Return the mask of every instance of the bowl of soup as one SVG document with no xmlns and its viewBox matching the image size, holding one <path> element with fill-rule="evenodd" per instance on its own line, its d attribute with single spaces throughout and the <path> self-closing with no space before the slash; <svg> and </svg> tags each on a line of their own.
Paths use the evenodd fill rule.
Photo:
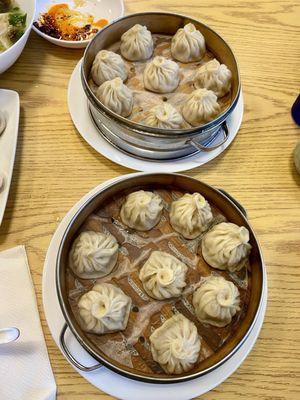
<svg viewBox="0 0 300 400">
<path fill-rule="evenodd" d="M 4 72 L 14 64 L 22 52 L 27 41 L 33 22 L 35 12 L 36 0 L 1 0 L 0 3 L 0 74 Z"/>
</svg>

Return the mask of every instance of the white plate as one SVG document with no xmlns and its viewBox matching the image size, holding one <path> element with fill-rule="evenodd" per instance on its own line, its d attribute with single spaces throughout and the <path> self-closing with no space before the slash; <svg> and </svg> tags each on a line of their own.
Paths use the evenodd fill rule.
<svg viewBox="0 0 300 400">
<path fill-rule="evenodd" d="M 87 99 L 82 86 L 80 74 L 81 61 L 79 61 L 71 76 L 68 89 L 68 105 L 70 114 L 74 124 L 81 136 L 100 154 L 114 162 L 121 165 L 134 170 L 148 172 L 160 172 L 164 171 L 171 172 L 177 172 L 189 170 L 201 166 L 215 158 L 225 150 L 232 142 L 237 134 L 241 124 L 243 116 L 243 96 L 241 92 L 237 106 L 227 120 L 229 132 L 229 137 L 224 145 L 211 152 L 201 152 L 194 156 L 185 159 L 159 162 L 155 161 L 145 161 L 126 154 L 117 149 L 106 141 L 99 132 L 91 118 L 88 107 Z M 217 137 L 216 142 L 220 139 Z"/>
<path fill-rule="evenodd" d="M 263 290 L 263 300 L 259 315 L 253 328 L 245 342 L 237 352 L 227 361 L 215 370 L 204 376 L 187 382 L 172 384 L 149 384 L 132 380 L 119 375 L 103 367 L 92 372 L 86 373 L 76 369 L 77 372 L 97 388 L 121 400 L 168 400 L 172 399 L 177 400 L 187 400 L 201 395 L 216 387 L 230 376 L 241 364 L 250 352 L 256 341 L 263 323 L 266 308 L 267 298 L 267 278 L 264 268 L 264 278 L 265 284 Z M 65 230 L 74 215 L 82 205 L 95 193 L 101 188 L 107 187 L 111 184 L 127 177 L 127 176 L 115 178 L 99 185 L 86 195 L 68 212 L 59 225 L 52 239 L 47 252 L 43 273 L 43 304 L 47 322 L 54 340 L 60 349 L 59 336 L 65 321 L 60 308 L 56 291 L 55 275 L 56 259 L 59 245 Z M 81 346 L 69 330 L 66 336 L 66 343 L 74 356 L 84 365 L 89 366 L 97 363 Z"/>
<path fill-rule="evenodd" d="M 124 5 L 123 0 L 82 0 L 83 4 L 82 6 L 76 8 L 77 11 L 87 13 L 92 15 L 96 20 L 104 18 L 111 22 L 116 19 L 124 15 Z M 37 34 L 54 44 L 64 47 L 69 48 L 83 48 L 87 46 L 91 39 L 87 40 L 79 41 L 69 41 L 57 39 L 50 36 L 42 32 L 33 25 L 33 28 Z M 70 9 L 74 9 L 77 2 L 73 0 L 37 0 L 36 13 L 35 17 L 35 21 L 37 21 L 40 15 L 48 11 L 48 10 L 52 5 L 64 3 L 69 5 Z"/>
<path fill-rule="evenodd" d="M 1 225 L 6 205 L 13 171 L 16 148 L 17 144 L 19 121 L 19 113 L 20 107 L 19 100 L 19 96 L 17 92 L 9 90 L 0 89 L 0 109 L 4 114 L 6 121 L 6 127 L 0 138 L 0 174 L 4 174 L 4 186 L 2 190 L 0 190 L 0 225 Z"/>
</svg>

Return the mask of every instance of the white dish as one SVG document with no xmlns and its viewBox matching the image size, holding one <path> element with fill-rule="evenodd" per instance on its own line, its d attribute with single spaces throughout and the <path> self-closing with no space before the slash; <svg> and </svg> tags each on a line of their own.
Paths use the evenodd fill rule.
<svg viewBox="0 0 300 400">
<path fill-rule="evenodd" d="M 13 65 L 18 58 L 21 54 L 24 48 L 29 36 L 33 22 L 35 13 L 36 1 L 34 0 L 17 0 L 17 4 L 23 11 L 27 13 L 26 28 L 25 32 L 19 40 L 12 46 L 8 49 L 2 53 L 0 53 L 0 74 L 4 72 Z"/>
<path fill-rule="evenodd" d="M 216 387 L 230 376 L 241 364 L 250 352 L 256 341 L 263 323 L 267 301 L 267 283 L 265 283 L 263 290 L 263 303 L 257 320 L 253 328 L 245 342 L 234 355 L 217 369 L 202 377 L 186 382 L 174 384 L 149 384 L 132 380 L 119 375 L 103 367 L 98 370 L 87 373 L 77 370 L 85 379 L 99 389 L 121 400 L 170 400 L 170 398 L 178 400 L 187 400 L 201 395 Z M 81 199 L 67 214 L 62 220 L 53 236 L 47 252 L 43 273 L 43 304 L 47 322 L 54 340 L 60 349 L 59 336 L 65 322 L 60 307 L 56 291 L 55 274 L 56 261 L 57 253 L 61 239 L 66 228 L 74 215 L 78 210 L 91 196 L 101 188 L 105 188 L 111 184 L 126 177 L 126 176 L 115 178 L 99 185 Z M 73 355 L 83 364 L 87 366 L 98 364 L 81 346 L 69 330 L 66 336 L 67 343 Z M 267 282 L 267 279 L 264 268 L 264 281 Z"/>
<path fill-rule="evenodd" d="M 211 152 L 202 152 L 190 157 L 178 160 L 156 161 L 148 161 L 142 160 L 124 153 L 106 141 L 99 132 L 94 123 L 90 115 L 88 104 L 81 82 L 80 70 L 81 66 L 81 61 L 79 61 L 72 74 L 69 82 L 68 93 L 68 105 L 70 114 L 74 124 L 81 136 L 100 154 L 118 164 L 134 170 L 148 172 L 160 172 L 164 171 L 171 172 L 177 172 L 189 170 L 205 164 L 219 155 L 231 144 L 237 134 L 241 124 L 243 116 L 243 96 L 241 91 L 239 100 L 235 109 L 227 120 L 229 132 L 229 137 L 224 145 Z M 221 139 L 217 137 L 211 144 L 216 144 Z M 221 138 L 223 134 L 220 133 Z"/>
<path fill-rule="evenodd" d="M 124 7 L 123 0 L 82 0 L 83 5 L 80 7 L 76 7 L 76 11 L 87 13 L 92 15 L 96 20 L 104 18 L 111 22 L 116 19 L 124 15 Z M 91 39 L 87 40 L 77 41 L 70 41 L 57 39 L 50 36 L 42 32 L 33 25 L 34 31 L 39 35 L 50 42 L 59 46 L 69 48 L 83 48 L 87 46 Z M 35 17 L 35 21 L 37 21 L 40 15 L 48 11 L 49 7 L 55 4 L 68 4 L 71 9 L 75 9 L 74 8 L 77 2 L 73 0 L 37 0 L 37 5 Z"/>
<path fill-rule="evenodd" d="M 13 171 L 15 155 L 17 144 L 19 121 L 19 113 L 20 107 L 19 100 L 19 96 L 17 92 L 9 90 L 0 89 L 0 109 L 3 113 L 6 121 L 6 127 L 0 137 L 0 174 L 3 174 L 4 178 L 4 185 L 0 193 L 0 226 L 2 221 L 7 201 Z"/>
</svg>

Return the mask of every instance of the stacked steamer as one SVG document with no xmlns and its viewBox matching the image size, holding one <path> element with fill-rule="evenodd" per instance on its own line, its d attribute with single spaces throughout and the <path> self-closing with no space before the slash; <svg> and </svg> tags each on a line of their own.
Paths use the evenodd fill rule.
<svg viewBox="0 0 300 400">
<path fill-rule="evenodd" d="M 119 45 L 114 47 L 115 51 L 105 50 L 99 51 L 94 60 L 91 70 L 90 88 L 103 105 L 117 114 L 140 124 L 164 130 L 178 130 L 201 126 L 214 119 L 224 111 L 225 97 L 230 93 L 232 73 L 225 65 L 220 63 L 206 48 L 204 36 L 191 22 L 179 29 L 173 37 L 153 34 L 146 27 L 137 24 L 123 34 Z"/>
<path fill-rule="evenodd" d="M 150 191 L 141 190 L 132 192 L 120 201 L 115 199 L 113 206 L 108 205 L 92 217 L 92 225 L 96 230 L 84 228 L 74 241 L 69 254 L 69 266 L 74 276 L 84 280 L 89 279 L 92 283 L 82 296 L 77 300 L 78 318 L 82 329 L 87 332 L 98 335 L 125 331 L 133 304 L 132 298 L 121 289 L 113 278 L 116 278 L 121 249 L 126 241 L 132 248 L 133 236 L 146 243 L 147 255 L 141 266 L 138 261 L 137 275 L 144 295 L 157 305 L 155 309 L 159 310 L 167 303 L 172 304 L 190 294 L 192 311 L 197 321 L 206 329 L 225 329 L 237 316 L 241 308 L 240 290 L 234 281 L 239 281 L 241 271 L 247 272 L 248 260 L 251 249 L 248 230 L 244 227 L 225 221 L 217 212 L 200 193 L 183 193 L 154 190 Z M 193 369 L 201 361 L 200 352 L 204 343 L 195 322 L 175 310 L 174 315 L 162 322 L 160 327 L 151 330 L 149 337 L 149 350 L 153 360 L 160 366 L 161 371 L 169 375 L 182 374 Z M 160 249 L 159 244 L 162 239 L 157 237 L 157 229 L 167 224 L 172 228 L 167 237 L 175 236 L 188 247 L 197 245 L 207 265 L 208 273 L 192 283 L 188 278 L 191 268 L 180 256 L 172 254 L 171 247 Z M 103 223 L 106 213 L 111 207 L 118 209 L 113 212 L 115 220 L 111 225 Z M 117 237 L 121 231 L 125 236 L 123 243 L 118 243 L 118 239 L 110 233 L 114 228 Z M 159 247 L 156 251 L 149 247 L 149 238 Z M 132 260 L 128 270 L 133 271 L 136 260 Z M 96 231 L 103 222 L 102 232 Z"/>
</svg>

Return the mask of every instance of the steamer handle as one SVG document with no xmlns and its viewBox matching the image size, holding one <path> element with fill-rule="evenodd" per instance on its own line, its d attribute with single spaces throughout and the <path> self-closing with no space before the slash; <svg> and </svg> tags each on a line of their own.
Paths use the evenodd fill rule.
<svg viewBox="0 0 300 400">
<path fill-rule="evenodd" d="M 62 329 L 59 340 L 60 340 L 60 344 L 63 352 L 68 361 L 74 366 L 78 369 L 82 371 L 87 372 L 93 371 L 99 368 L 103 367 L 103 365 L 102 364 L 98 364 L 93 366 L 87 367 L 78 362 L 70 352 L 66 345 L 65 340 L 65 334 L 68 327 L 68 326 L 69 325 L 65 324 Z"/>
<path fill-rule="evenodd" d="M 216 145 L 210 146 L 210 147 L 200 144 L 202 143 L 197 143 L 194 139 L 190 139 L 185 143 L 193 145 L 197 150 L 198 150 L 206 152 L 209 152 L 218 148 L 224 144 L 227 140 L 229 136 L 229 132 L 228 127 L 226 122 L 225 120 L 222 124 L 221 128 L 224 136 L 222 141 Z"/>
<path fill-rule="evenodd" d="M 234 198 L 227 192 L 223 189 L 218 188 L 217 190 L 219 191 L 235 204 L 246 218 L 248 218 L 247 212 L 245 208 Z"/>
</svg>

